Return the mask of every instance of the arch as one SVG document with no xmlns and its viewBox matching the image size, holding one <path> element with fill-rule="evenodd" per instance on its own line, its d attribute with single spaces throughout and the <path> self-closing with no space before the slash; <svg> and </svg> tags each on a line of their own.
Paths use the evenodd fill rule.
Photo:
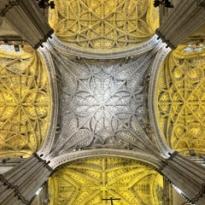
<svg viewBox="0 0 205 205">
<path fill-rule="evenodd" d="M 145 42 L 141 43 L 140 43 L 133 48 L 128 49 L 124 51 L 102 53 L 98 52 L 94 52 L 86 51 L 86 49 L 78 49 L 67 44 L 59 40 L 59 38 L 54 34 L 52 34 L 52 38 L 48 39 L 48 40 L 53 47 L 54 48 L 60 52 L 63 53 L 68 56 L 75 56 L 90 59 L 103 59 L 101 60 L 110 59 L 116 59 L 135 56 L 142 54 L 151 50 L 157 46 L 158 42 L 157 35 L 155 35 L 149 40 Z"/>
<path fill-rule="evenodd" d="M 50 77 L 50 81 L 52 96 L 52 104 L 51 123 L 49 131 L 47 137 L 44 142 L 42 146 L 38 151 L 37 153 L 39 156 L 43 154 L 44 156 L 48 154 L 50 152 L 54 142 L 56 132 L 58 116 L 58 106 L 59 108 L 58 100 L 59 102 L 58 96 L 58 92 L 56 78 L 55 66 L 54 65 L 53 60 L 47 48 L 47 43 L 44 43 L 44 47 L 40 47 L 38 50 L 42 56 L 46 64 L 49 71 Z"/>
<path fill-rule="evenodd" d="M 49 165 L 52 169 L 55 169 L 62 165 L 76 160 L 89 158 L 94 157 L 104 157 L 108 156 L 125 158 L 130 159 L 136 160 L 147 164 L 151 166 L 155 169 L 159 169 L 161 165 L 161 161 L 152 155 L 144 152 L 135 150 L 135 151 L 112 149 L 91 149 L 93 150 L 76 151 L 72 153 L 69 153 L 65 154 L 52 158 L 47 158 L 48 162 L 49 160 L 51 161 Z"/>
<path fill-rule="evenodd" d="M 156 117 L 156 104 L 155 104 L 157 96 L 155 94 L 156 82 L 158 81 L 160 68 L 166 57 L 169 53 L 171 50 L 169 47 L 168 49 L 166 44 L 161 42 L 162 46 L 162 47 L 158 52 L 156 56 L 153 64 L 151 70 L 149 86 L 148 97 L 148 103 L 149 111 L 150 123 L 152 128 L 154 132 L 155 140 L 157 144 L 163 155 L 167 158 L 168 158 L 171 156 L 168 154 L 173 152 L 169 147 L 166 140 L 162 134 L 160 128 L 159 130 L 158 123 Z"/>
</svg>

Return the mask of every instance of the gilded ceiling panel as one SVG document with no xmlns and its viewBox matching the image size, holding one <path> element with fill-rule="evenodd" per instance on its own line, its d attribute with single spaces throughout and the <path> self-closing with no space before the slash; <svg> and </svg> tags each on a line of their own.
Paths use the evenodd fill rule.
<svg viewBox="0 0 205 205">
<path fill-rule="evenodd" d="M 55 0 L 55 9 L 49 11 L 49 18 L 50 24 L 54 29 L 56 34 L 62 41 L 67 43 L 71 46 L 81 49 L 93 52 L 112 52 L 118 50 L 126 49 L 135 46 L 139 43 L 147 40 L 154 34 L 155 30 L 158 26 L 158 10 L 153 7 L 153 0 L 81 0 Z"/>
<path fill-rule="evenodd" d="M 109 157 L 105 158 L 96 158 L 78 161 L 62 167 L 55 172 L 49 181 L 49 187 L 50 205 L 113 205 L 162 205 L 163 181 L 162 176 L 148 166 L 142 164 L 132 160 Z"/>
<path fill-rule="evenodd" d="M 47 134 L 50 120 L 51 106 L 51 94 L 48 74 L 46 66 L 38 53 L 25 45 L 24 49 L 17 52 L 12 51 L 11 46 L 8 46 L 0 49 L 0 157 L 10 157 L 23 156 L 27 157 L 37 150 L 38 150 Z"/>
<path fill-rule="evenodd" d="M 186 155 L 205 154 L 205 58 L 204 60 L 205 52 L 204 47 L 189 45 L 184 45 L 179 47 L 168 56 L 160 71 L 157 86 L 156 95 L 158 96 L 157 107 L 157 117 L 159 126 L 163 134 L 171 146 L 173 148 Z"/>
</svg>

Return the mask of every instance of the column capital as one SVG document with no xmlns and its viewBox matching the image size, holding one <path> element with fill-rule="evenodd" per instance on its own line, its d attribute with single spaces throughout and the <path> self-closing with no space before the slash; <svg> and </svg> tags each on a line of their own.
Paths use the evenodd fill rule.
<svg viewBox="0 0 205 205">
<path fill-rule="evenodd" d="M 162 165 L 159 169 L 160 173 L 167 165 L 168 167 L 168 162 L 174 159 L 179 153 L 176 151 L 172 153 L 169 153 L 170 157 L 166 159 L 162 162 Z"/>
<path fill-rule="evenodd" d="M 167 47 L 170 47 L 172 49 L 176 49 L 176 46 L 175 46 L 167 39 L 166 38 L 160 31 L 158 28 L 156 31 L 156 33 L 162 41 L 163 42 L 167 44 Z"/>
<path fill-rule="evenodd" d="M 47 169 L 51 172 L 53 172 L 53 170 L 49 165 L 50 161 L 47 161 L 41 158 L 41 156 L 40 156 L 36 153 L 33 154 L 36 159 L 38 159 L 38 161 L 43 163 Z"/>
</svg>

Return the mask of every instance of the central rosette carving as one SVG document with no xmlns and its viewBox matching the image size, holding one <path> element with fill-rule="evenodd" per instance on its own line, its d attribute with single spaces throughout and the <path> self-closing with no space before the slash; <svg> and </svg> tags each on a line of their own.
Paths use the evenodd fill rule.
<svg viewBox="0 0 205 205">
<path fill-rule="evenodd" d="M 132 89 L 132 91 L 127 88 L 127 80 L 119 77 L 118 78 L 113 75 L 113 71 L 108 69 L 101 68 L 92 71 L 86 80 L 85 78 L 82 90 L 80 87 L 77 93 L 73 99 L 73 104 L 76 115 L 80 118 L 89 118 L 89 129 L 102 141 L 103 141 L 115 135 L 116 130 L 120 129 L 129 117 L 131 113 L 135 113 L 135 106 L 133 103 L 134 94 Z"/>
<path fill-rule="evenodd" d="M 79 148 L 87 146 L 91 144 L 98 146 L 107 146 L 109 145 L 119 147 L 121 140 L 116 137 L 118 132 L 126 129 L 129 130 L 136 120 L 140 121 L 144 113 L 143 77 L 146 69 L 141 69 L 135 61 L 129 61 L 129 63 L 115 62 L 94 62 L 89 61 L 89 63 L 84 61 L 79 63 L 70 62 L 64 73 L 63 71 L 62 82 L 62 117 L 63 125 L 61 135 L 61 139 L 64 138 L 64 142 L 66 146 Z"/>
</svg>

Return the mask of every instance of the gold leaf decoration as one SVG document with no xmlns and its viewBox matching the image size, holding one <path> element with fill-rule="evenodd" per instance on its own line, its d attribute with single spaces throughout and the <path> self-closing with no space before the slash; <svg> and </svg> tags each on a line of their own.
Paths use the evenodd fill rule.
<svg viewBox="0 0 205 205">
<path fill-rule="evenodd" d="M 148 166 L 132 160 L 110 157 L 104 158 L 95 158 L 77 161 L 67 165 L 65 165 L 58 169 L 49 180 L 49 191 L 50 205 L 106 205 L 111 204 L 111 201 L 102 199 L 110 199 L 112 198 L 120 200 L 113 201 L 113 204 L 120 205 L 162 205 L 163 181 L 163 177 L 151 168 Z"/>
<path fill-rule="evenodd" d="M 157 113 L 158 123 L 162 133 L 172 147 L 176 150 L 186 155 L 198 155 L 205 154 L 205 58 L 204 60 L 205 53 L 203 49 L 196 48 L 185 45 L 181 45 L 167 57 L 166 61 L 160 69 L 159 77 L 158 79 L 156 93 L 158 97 L 157 106 Z"/>
<path fill-rule="evenodd" d="M 29 49 L 25 45 L 25 50 L 21 50 L 20 52 L 16 52 L 0 49 L 0 157 L 14 157 L 21 156 L 28 157 L 34 152 L 38 150 L 42 143 L 46 138 L 49 126 L 51 114 L 51 93 L 48 72 L 46 66 L 38 53 L 33 50 Z"/>
<path fill-rule="evenodd" d="M 87 51 L 104 52 L 120 50 L 132 47 L 139 43 L 143 42 L 149 39 L 154 33 L 159 24 L 159 13 L 157 9 L 153 7 L 153 0 L 77 0 L 54 0 L 55 4 L 55 9 L 51 9 L 49 12 L 49 20 L 51 27 L 53 27 L 57 36 L 63 41 L 74 47 L 81 49 L 86 49 Z"/>
</svg>

